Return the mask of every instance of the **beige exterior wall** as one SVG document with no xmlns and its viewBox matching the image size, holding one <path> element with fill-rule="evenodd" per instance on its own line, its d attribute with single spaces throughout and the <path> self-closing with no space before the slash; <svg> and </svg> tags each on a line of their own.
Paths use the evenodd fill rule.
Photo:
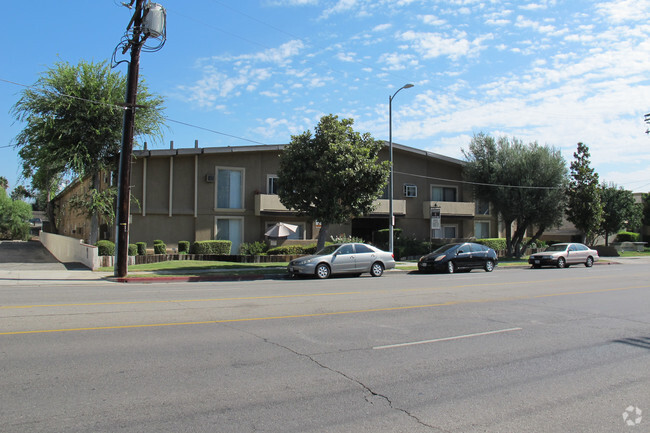
<svg viewBox="0 0 650 433">
<path fill-rule="evenodd" d="M 241 147 L 146 150 L 134 152 L 131 177 L 131 193 L 133 197 L 131 208 L 130 243 L 145 242 L 151 246 L 154 239 L 162 239 L 170 249 L 177 248 L 178 242 L 217 239 L 218 228 L 226 224 L 231 231 L 240 232 L 239 242 L 251 242 L 264 240 L 264 231 L 279 221 L 301 226 L 302 239 L 315 239 L 318 233 L 315 222 L 285 208 L 268 189 L 268 178 L 277 175 L 282 146 L 246 146 Z M 471 238 L 475 236 L 475 222 L 485 222 L 489 224 L 490 238 L 498 236 L 498 225 L 493 215 L 476 215 L 474 199 L 471 188 L 462 183 L 462 161 L 399 145 L 394 145 L 394 203 L 395 227 L 401 229 L 404 236 L 424 240 L 430 240 L 430 206 L 437 205 L 442 209 L 442 227 L 454 228 L 455 238 Z M 388 199 L 384 196 L 371 214 L 348 223 L 330 227 L 330 235 L 347 234 L 369 236 L 372 232 L 388 228 Z M 216 197 L 219 186 L 219 170 L 229 170 L 229 182 L 236 182 L 241 176 L 241 194 L 237 197 L 231 197 L 232 203 L 241 200 L 241 205 L 234 208 L 220 207 Z M 433 186 L 454 189 L 456 201 L 436 201 L 432 195 Z M 74 219 L 67 212 L 62 219 L 70 236 L 70 226 L 84 222 L 84 218 Z M 388 146 L 381 153 L 380 158 L 388 160 Z M 405 184 L 415 186 L 416 195 L 413 187 L 405 194 Z"/>
<path fill-rule="evenodd" d="M 314 239 L 319 231 L 311 220 L 299 217 L 282 206 L 277 197 L 268 191 L 268 178 L 277 174 L 282 146 L 253 146 L 245 147 L 148 151 L 136 153 L 132 177 L 132 193 L 147 207 L 133 213 L 132 236 L 149 243 L 158 238 L 163 239 L 173 249 L 180 240 L 196 240 L 215 239 L 217 235 L 217 219 L 238 219 L 242 225 L 242 243 L 263 240 L 267 227 L 280 221 L 303 226 L 303 239 Z M 428 207 L 436 203 L 442 208 L 442 227 L 454 227 L 457 238 L 470 238 L 475 236 L 475 222 L 482 221 L 488 223 L 491 238 L 498 236 L 498 225 L 492 215 L 475 216 L 475 203 L 471 188 L 462 183 L 462 163 L 454 159 L 399 145 L 394 145 L 395 176 L 394 183 L 394 211 L 397 228 L 401 228 L 403 235 L 423 240 L 430 239 Z M 243 181 L 242 207 L 238 209 L 225 209 L 217 207 L 218 169 L 241 170 Z M 388 228 L 388 200 L 378 200 L 376 210 L 368 217 L 377 228 Z M 433 202 L 432 186 L 452 188 L 456 191 L 456 202 Z M 353 233 L 353 223 L 330 226 L 330 235 Z M 406 197 L 404 184 L 415 185 L 417 192 L 416 197 Z M 388 159 L 388 147 L 381 154 L 381 159 Z"/>
</svg>

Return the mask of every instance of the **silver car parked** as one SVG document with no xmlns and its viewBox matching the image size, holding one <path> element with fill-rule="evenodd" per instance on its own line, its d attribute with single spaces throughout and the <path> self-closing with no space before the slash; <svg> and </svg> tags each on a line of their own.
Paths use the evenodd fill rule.
<svg viewBox="0 0 650 433">
<path fill-rule="evenodd" d="M 370 245 L 359 243 L 347 243 L 343 244 L 333 244 L 327 246 L 313 255 L 305 256 L 291 261 L 288 266 L 289 275 L 314 275 L 319 278 L 324 279 L 333 274 L 354 274 L 359 275 L 368 272 L 374 277 L 378 277 L 382 275 L 385 269 L 391 269 L 395 267 L 395 261 L 392 253 L 384 251 Z"/>
<path fill-rule="evenodd" d="M 529 263 L 534 268 L 539 268 L 542 266 L 555 266 L 559 268 L 564 268 L 574 264 L 583 264 L 587 267 L 591 267 L 599 258 L 598 252 L 580 243 L 560 243 L 549 246 L 544 252 L 532 254 L 529 258 Z"/>
</svg>

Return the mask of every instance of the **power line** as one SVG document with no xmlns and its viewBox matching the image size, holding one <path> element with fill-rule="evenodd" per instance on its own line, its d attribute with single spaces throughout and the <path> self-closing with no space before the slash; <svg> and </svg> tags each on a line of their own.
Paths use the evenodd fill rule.
<svg viewBox="0 0 650 433">
<path fill-rule="evenodd" d="M 30 89 L 30 90 L 49 93 L 57 96 L 74 99 L 86 102 L 114 107 L 125 110 L 127 108 L 122 104 L 114 104 L 101 101 L 92 100 L 62 93 L 50 90 L 27 85 L 0 78 L 0 81 Z M 263 143 L 258 141 L 230 134 L 193 124 L 165 117 L 164 119 L 170 122 L 201 130 L 228 137 L 256 144 L 267 145 L 267 143 Z M 11 145 L 7 145 L 3 146 L 0 146 L 0 148 L 5 148 L 14 147 Z"/>
<path fill-rule="evenodd" d="M 564 189 L 561 187 L 549 187 L 527 186 L 508 185 L 484 183 L 467 181 L 452 179 L 448 179 L 429 176 L 420 175 L 409 173 L 399 172 L 395 171 L 394 173 L 403 175 L 408 176 L 441 181 L 465 184 L 478 186 L 499 187 L 517 189 L 549 190 L 559 190 Z"/>
</svg>

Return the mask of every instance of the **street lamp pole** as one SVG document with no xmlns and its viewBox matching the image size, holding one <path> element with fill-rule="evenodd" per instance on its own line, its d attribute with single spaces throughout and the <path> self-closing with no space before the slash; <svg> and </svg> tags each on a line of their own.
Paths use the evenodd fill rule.
<svg viewBox="0 0 650 433">
<path fill-rule="evenodd" d="M 390 164 L 389 185 L 389 250 L 392 254 L 394 251 L 394 218 L 393 195 L 394 172 L 393 157 L 392 128 L 392 101 L 397 94 L 403 89 L 407 89 L 413 87 L 413 84 L 405 84 L 391 96 L 389 96 L 389 160 Z"/>
</svg>

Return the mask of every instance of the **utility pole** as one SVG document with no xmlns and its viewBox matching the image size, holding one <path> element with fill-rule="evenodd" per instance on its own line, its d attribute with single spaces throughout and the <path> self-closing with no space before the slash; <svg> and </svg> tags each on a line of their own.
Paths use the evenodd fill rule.
<svg viewBox="0 0 650 433">
<path fill-rule="evenodd" d="M 129 219 L 130 211 L 130 181 L 136 106 L 139 70 L 140 54 L 147 37 L 152 36 L 157 38 L 163 35 L 163 45 L 164 43 L 165 28 L 164 9 L 159 5 L 155 4 L 157 15 L 153 23 L 145 21 L 146 16 L 150 11 L 151 2 L 145 8 L 143 0 L 131 0 L 130 4 L 122 3 L 131 9 L 135 2 L 135 10 L 126 31 L 132 31 L 132 36 L 123 49 L 123 54 L 131 48 L 131 53 L 127 77 L 127 85 L 123 123 L 123 131 L 119 165 L 118 180 L 116 246 L 116 256 L 114 273 L 115 277 L 126 277 L 128 270 Z"/>
</svg>

